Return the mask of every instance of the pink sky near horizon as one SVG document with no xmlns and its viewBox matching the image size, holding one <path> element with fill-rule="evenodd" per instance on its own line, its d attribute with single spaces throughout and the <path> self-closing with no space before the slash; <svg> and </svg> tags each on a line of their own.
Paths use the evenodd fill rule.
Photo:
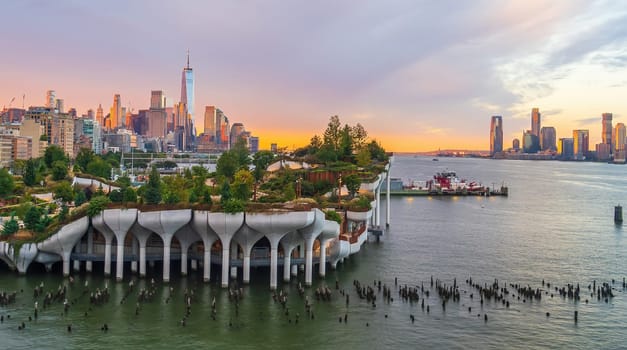
<svg viewBox="0 0 627 350">
<path fill-rule="evenodd" d="M 600 140 L 602 112 L 613 112 L 615 122 L 621 122 L 625 107 L 622 101 L 627 93 L 627 60 L 625 19 L 627 4 L 599 1 L 516 1 L 440 2 L 392 1 L 302 2 L 258 1 L 221 3 L 189 1 L 183 6 L 173 1 L 113 1 L 106 4 L 66 0 L 54 2 L 27 0 L 5 4 L 0 42 L 5 52 L 0 63 L 0 104 L 21 107 L 24 93 L 26 106 L 44 105 L 46 90 L 53 89 L 68 109 L 74 106 L 80 115 L 102 104 L 106 114 L 116 92 L 121 95 L 123 105 L 134 110 L 148 108 L 151 90 L 163 90 L 172 103 L 179 100 L 181 75 L 187 48 L 191 53 L 191 65 L 195 71 L 196 126 L 200 132 L 205 104 L 220 107 L 232 122 L 241 122 L 260 139 L 263 148 L 274 142 L 289 148 L 306 144 L 310 137 L 323 131 L 331 115 L 339 115 L 342 123 L 360 123 L 389 151 L 424 151 L 438 149 L 488 149 L 490 116 L 503 115 L 505 147 L 529 128 L 531 107 L 540 107 L 544 125 L 556 126 L 558 137 L 572 137 L 572 129 L 589 128 L 592 145 Z"/>
</svg>

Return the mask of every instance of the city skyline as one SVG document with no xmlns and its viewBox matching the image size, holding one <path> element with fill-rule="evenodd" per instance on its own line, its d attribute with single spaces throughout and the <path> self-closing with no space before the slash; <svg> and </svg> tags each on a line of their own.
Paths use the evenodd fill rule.
<svg viewBox="0 0 627 350">
<path fill-rule="evenodd" d="M 341 5 L 269 3 L 260 10 L 244 4 L 213 4 L 189 3 L 184 8 L 168 2 L 148 7 L 146 2 L 99 4 L 25 1 L 6 4 L 1 44 L 11 52 L 0 66 L 2 106 L 21 107 L 24 94 L 24 107 L 45 105 L 45 91 L 54 90 L 64 101 L 64 109 L 76 108 L 81 115 L 102 105 L 107 114 L 113 94 L 120 94 L 124 106 L 136 111 L 150 107 L 150 90 L 163 90 L 166 96 L 178 96 L 180 73 L 189 49 L 193 62 L 195 83 L 194 126 L 202 131 L 204 106 L 218 106 L 262 136 L 263 149 L 274 143 L 289 147 L 303 145 L 331 115 L 339 115 L 346 124 L 362 123 L 389 151 L 419 151 L 443 148 L 490 149 L 484 120 L 493 114 L 504 117 L 503 141 L 507 144 L 529 126 L 529 109 L 539 107 L 542 112 L 542 124 L 555 126 L 558 138 L 570 137 L 573 129 L 590 129 L 590 145 L 601 142 L 601 113 L 611 112 L 615 123 L 624 122 L 621 97 L 627 94 L 624 44 L 627 37 L 622 22 L 627 13 L 625 4 L 602 2 L 521 2 L 460 4 L 451 2 L 433 3 L 395 2 L 387 5 L 349 3 Z M 146 21 L 165 24 L 145 26 Z"/>
</svg>

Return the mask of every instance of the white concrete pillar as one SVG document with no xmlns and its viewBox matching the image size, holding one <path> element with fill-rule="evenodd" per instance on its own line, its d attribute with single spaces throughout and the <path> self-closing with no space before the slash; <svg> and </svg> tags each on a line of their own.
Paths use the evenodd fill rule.
<svg viewBox="0 0 627 350">
<path fill-rule="evenodd" d="M 378 226 L 380 225 L 380 198 L 381 186 L 379 185 L 376 190 L 375 200 L 376 204 L 375 219 L 375 225 Z"/>
<path fill-rule="evenodd" d="M 65 277 L 69 276 L 70 272 L 70 258 L 71 252 L 63 252 L 62 256 L 63 264 L 63 276 Z"/>
<path fill-rule="evenodd" d="M 80 261 L 78 260 L 73 260 L 73 269 L 75 272 L 79 272 L 80 270 Z"/>
<path fill-rule="evenodd" d="M 327 241 L 325 240 L 320 240 L 320 253 L 319 272 L 319 276 L 321 277 L 325 277 L 326 273 L 326 245 Z"/>
<path fill-rule="evenodd" d="M 198 260 L 194 259 L 193 259 L 191 261 L 191 270 L 193 271 L 197 271 L 198 267 Z"/>
<path fill-rule="evenodd" d="M 170 278 L 170 242 L 167 242 L 167 245 L 164 241 L 163 265 L 163 282 L 169 282 Z"/>
<path fill-rule="evenodd" d="M 210 247 L 205 247 L 204 251 L 203 270 L 203 278 L 204 282 L 209 282 L 210 280 L 211 257 L 211 254 Z"/>
<path fill-rule="evenodd" d="M 390 219 L 391 215 L 390 210 L 390 181 L 391 183 L 389 170 L 388 168 L 387 177 L 387 181 L 386 204 L 386 227 L 389 227 L 390 223 Z M 391 158 L 390 160 L 390 165 L 391 163 Z"/>
<path fill-rule="evenodd" d="M 112 244 L 111 239 L 106 239 L 105 248 L 105 255 L 104 272 L 105 276 L 110 276 L 111 272 L 111 256 Z"/>
<path fill-rule="evenodd" d="M 144 241 L 145 242 L 140 242 L 139 253 L 139 273 L 141 278 L 145 277 L 146 275 L 146 242 Z"/>
<path fill-rule="evenodd" d="M 238 246 L 236 242 L 232 240 L 231 243 L 231 250 L 230 254 L 231 258 L 236 259 L 238 258 Z M 235 267 L 236 268 L 231 267 L 230 270 L 230 276 L 232 279 L 236 279 L 237 277 L 237 268 Z"/>
<path fill-rule="evenodd" d="M 284 259 L 284 263 L 283 276 L 284 282 L 289 282 L 290 280 L 290 275 L 291 259 L 290 254 L 285 254 Z"/>
<path fill-rule="evenodd" d="M 277 276 L 278 254 L 278 243 L 277 245 L 273 245 L 271 248 L 271 258 L 270 265 L 271 269 L 270 284 L 270 289 L 274 291 L 277 287 Z"/>
<path fill-rule="evenodd" d="M 122 281 L 123 279 L 124 256 L 124 240 L 122 239 L 117 239 L 117 245 L 116 266 L 116 280 L 118 281 Z"/>
<path fill-rule="evenodd" d="M 306 239 L 305 242 L 305 278 L 305 285 L 307 286 L 311 286 L 312 284 L 313 254 L 313 247 L 314 239 Z"/>
<path fill-rule="evenodd" d="M 298 273 L 298 267 L 295 263 L 294 265 L 291 265 L 291 276 L 293 277 L 297 277 Z"/>
<path fill-rule="evenodd" d="M 138 256 L 137 258 L 138 252 L 138 241 L 136 237 L 133 237 L 132 244 L 132 253 L 134 257 L 133 261 L 131 263 L 131 272 L 133 273 L 137 273 L 138 271 Z"/>
<path fill-rule="evenodd" d="M 93 251 L 93 227 L 90 226 L 88 230 L 87 249 L 87 253 L 92 255 Z M 91 260 L 87 260 L 85 264 L 86 270 L 88 272 L 92 272 L 92 270 L 93 264 Z"/>
<path fill-rule="evenodd" d="M 187 276 L 188 269 L 187 262 L 188 256 L 187 251 L 186 249 L 181 251 L 181 275 L 183 276 Z M 181 249 L 183 248 L 182 246 Z"/>
<path fill-rule="evenodd" d="M 229 269 L 230 261 L 229 254 L 230 250 L 228 245 L 224 246 L 223 244 L 222 255 L 222 267 L 221 286 L 224 288 L 228 287 L 229 277 Z"/>
<path fill-rule="evenodd" d="M 248 284 L 250 281 L 250 255 L 249 253 L 245 253 L 243 263 L 243 280 L 244 284 Z"/>
</svg>

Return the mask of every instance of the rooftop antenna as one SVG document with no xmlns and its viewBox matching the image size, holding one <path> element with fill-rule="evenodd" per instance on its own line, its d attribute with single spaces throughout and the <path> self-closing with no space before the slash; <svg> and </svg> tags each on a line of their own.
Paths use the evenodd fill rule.
<svg viewBox="0 0 627 350">
<path fill-rule="evenodd" d="M 24 92 L 22 100 L 22 109 L 25 109 L 25 96 L 26 96 Z"/>
<path fill-rule="evenodd" d="M 190 69 L 189 58 L 189 48 L 187 51 L 187 64 L 186 68 L 189 69 Z"/>
</svg>

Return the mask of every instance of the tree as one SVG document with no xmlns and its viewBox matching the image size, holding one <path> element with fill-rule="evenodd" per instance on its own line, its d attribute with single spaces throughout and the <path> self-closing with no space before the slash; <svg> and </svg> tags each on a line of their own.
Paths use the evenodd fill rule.
<svg viewBox="0 0 627 350">
<path fill-rule="evenodd" d="M 95 158 L 95 155 L 91 149 L 85 148 L 81 148 L 77 155 L 76 156 L 75 161 L 76 165 L 78 165 L 81 170 L 82 171 L 86 171 L 87 169 L 88 164 Z"/>
<path fill-rule="evenodd" d="M 322 139 L 317 135 L 315 135 L 311 138 L 310 143 L 309 152 L 312 154 L 314 154 L 322 147 L 323 143 Z"/>
<path fill-rule="evenodd" d="M 150 174 L 148 184 L 147 182 L 144 197 L 144 202 L 148 204 L 159 204 L 162 198 L 161 191 L 161 182 L 160 175 L 156 167 L 153 167 Z"/>
<path fill-rule="evenodd" d="M 368 147 L 362 147 L 359 151 L 356 156 L 356 162 L 359 167 L 365 167 L 369 165 L 371 161 L 371 155 L 369 150 Z"/>
<path fill-rule="evenodd" d="M 60 200 L 64 203 L 70 202 L 74 199 L 75 195 L 74 190 L 70 184 L 70 183 L 66 181 L 62 181 L 57 184 L 54 190 L 54 198 Z"/>
<path fill-rule="evenodd" d="M 246 206 L 244 202 L 240 200 L 233 198 L 228 199 L 223 205 L 223 209 L 225 213 L 230 213 L 232 214 L 245 211 Z"/>
<path fill-rule="evenodd" d="M 204 181 L 208 177 L 209 173 L 208 171 L 205 167 L 201 166 L 194 166 L 191 168 L 192 174 L 195 177 L 202 178 L 204 183 Z"/>
<path fill-rule="evenodd" d="M 294 186 L 291 182 L 289 182 L 285 185 L 284 189 L 283 194 L 286 201 L 290 201 L 295 199 L 296 197 Z"/>
<path fill-rule="evenodd" d="M 360 150 L 365 146 L 367 139 L 368 134 L 364 127 L 359 123 L 358 123 L 353 127 L 351 129 L 351 136 L 353 143 L 355 149 Z"/>
<path fill-rule="evenodd" d="M 12 194 L 15 189 L 15 183 L 12 175 L 5 168 L 1 168 L 3 169 L 0 169 L 0 198 L 5 198 Z"/>
<path fill-rule="evenodd" d="M 53 165 L 55 161 L 67 161 L 67 159 L 65 153 L 62 148 L 61 148 L 57 145 L 51 145 L 46 148 L 44 155 L 44 161 L 46 165 L 48 168 L 52 168 Z"/>
<path fill-rule="evenodd" d="M 125 175 L 126 176 L 121 176 L 114 182 L 123 189 L 128 187 L 131 186 L 131 181 L 129 177 Z"/>
<path fill-rule="evenodd" d="M 334 114 L 330 119 L 326 129 L 323 135 L 323 141 L 324 145 L 330 146 L 332 150 L 336 152 L 339 150 L 341 134 L 341 124 L 338 116 Z"/>
<path fill-rule="evenodd" d="M 223 206 L 232 196 L 230 186 L 228 181 L 224 181 L 220 191 L 221 197 L 220 202 Z"/>
<path fill-rule="evenodd" d="M 347 123 L 341 131 L 340 142 L 340 146 L 338 152 L 341 158 L 345 160 L 349 160 L 352 158 L 353 146 L 353 140 L 351 134 L 351 128 Z"/>
<path fill-rule="evenodd" d="M 107 179 L 111 177 L 111 170 L 112 168 L 110 164 L 99 157 L 94 157 L 94 159 L 88 163 L 86 171 L 89 174 Z"/>
<path fill-rule="evenodd" d="M 274 154 L 269 151 L 261 151 L 254 154 L 253 159 L 254 168 L 253 175 L 255 181 L 254 184 L 253 196 L 253 200 L 257 200 L 257 187 L 259 182 L 263 180 L 267 168 L 274 159 Z"/>
<path fill-rule="evenodd" d="M 108 196 L 112 203 L 121 203 L 123 200 L 123 195 L 122 190 L 114 190 L 110 192 Z"/>
<path fill-rule="evenodd" d="M 164 177 L 162 181 L 163 195 L 163 199 L 165 203 L 169 204 L 173 204 L 178 203 L 185 199 L 189 198 L 186 188 L 186 181 L 184 177 L 178 174 L 177 175 Z"/>
<path fill-rule="evenodd" d="M 92 217 L 98 214 L 104 210 L 110 202 L 109 198 L 105 196 L 94 196 L 89 203 L 89 205 L 87 209 L 87 216 Z"/>
<path fill-rule="evenodd" d="M 68 168 L 67 164 L 65 160 L 57 160 L 53 162 L 52 167 L 52 176 L 55 181 L 59 181 L 65 179 L 67 176 L 68 172 Z"/>
<path fill-rule="evenodd" d="M 248 201 L 250 198 L 255 180 L 253 176 L 249 170 L 241 169 L 236 172 L 234 176 L 234 180 L 232 185 L 233 189 L 233 198 L 243 201 Z"/>
<path fill-rule="evenodd" d="M 25 185 L 31 187 L 35 185 L 36 183 L 37 172 L 36 169 L 35 162 L 31 157 L 26 163 L 24 172 L 23 179 Z"/>
<path fill-rule="evenodd" d="M 388 158 L 385 152 L 385 151 L 379 144 L 376 140 L 372 140 L 367 146 L 373 160 L 384 161 Z"/>
<path fill-rule="evenodd" d="M 25 228 L 32 231 L 35 231 L 36 229 L 37 224 L 40 222 L 42 213 L 41 209 L 36 206 L 31 206 L 25 214 L 24 221 Z"/>
<path fill-rule="evenodd" d="M 61 207 L 61 209 L 58 215 L 58 218 L 60 222 L 64 222 L 68 216 L 69 212 L 69 209 L 67 205 L 63 204 Z"/>
<path fill-rule="evenodd" d="M 344 183 L 348 190 L 351 197 L 355 197 L 354 196 L 358 191 L 361 185 L 361 180 L 358 175 L 354 174 L 353 174 L 346 176 L 344 179 Z"/>
<path fill-rule="evenodd" d="M 127 187 L 127 188 L 123 190 L 123 202 L 126 203 L 130 202 L 133 203 L 137 202 L 137 195 L 135 190 L 131 187 Z"/>
<path fill-rule="evenodd" d="M 238 170 L 239 166 L 236 155 L 232 151 L 227 151 L 222 154 L 218 160 L 216 166 L 216 174 L 219 176 L 223 176 L 229 179 L 232 179 L 236 171 Z"/>
<path fill-rule="evenodd" d="M 14 212 L 11 216 L 10 220 L 9 220 L 5 222 L 3 227 L 2 234 L 5 236 L 10 236 L 14 234 L 19 231 L 19 226 L 17 221 L 14 216 Z"/>
<path fill-rule="evenodd" d="M 80 206 L 87 201 L 87 198 L 85 192 L 82 190 L 78 189 L 76 192 L 74 199 L 74 204 L 76 207 Z"/>
<path fill-rule="evenodd" d="M 232 152 L 234 155 L 238 165 L 238 169 L 246 168 L 247 169 L 250 164 L 249 151 L 246 142 L 243 138 L 239 138 L 233 146 L 230 152 Z"/>
</svg>

